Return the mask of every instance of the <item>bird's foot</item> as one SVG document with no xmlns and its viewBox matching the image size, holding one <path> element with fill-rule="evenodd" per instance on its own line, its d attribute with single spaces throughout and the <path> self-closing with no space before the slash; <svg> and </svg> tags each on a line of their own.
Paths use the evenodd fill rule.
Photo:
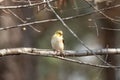
<svg viewBox="0 0 120 80">
<path fill-rule="evenodd" d="M 62 52 L 60 52 L 60 56 L 63 57 L 65 57 L 65 54 Z"/>
<path fill-rule="evenodd" d="M 62 52 L 54 50 L 54 52 L 56 55 L 57 56 L 65 57 L 64 52 Z"/>
</svg>

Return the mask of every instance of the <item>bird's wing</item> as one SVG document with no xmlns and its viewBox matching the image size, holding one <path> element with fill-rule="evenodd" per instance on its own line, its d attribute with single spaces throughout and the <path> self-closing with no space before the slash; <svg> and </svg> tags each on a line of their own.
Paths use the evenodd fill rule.
<svg viewBox="0 0 120 80">
<path fill-rule="evenodd" d="M 65 43 L 63 38 L 63 45 Z"/>
</svg>

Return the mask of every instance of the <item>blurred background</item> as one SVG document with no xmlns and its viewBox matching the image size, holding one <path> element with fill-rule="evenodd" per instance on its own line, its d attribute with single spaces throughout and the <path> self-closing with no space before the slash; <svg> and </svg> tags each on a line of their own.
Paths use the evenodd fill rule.
<svg viewBox="0 0 120 80">
<path fill-rule="evenodd" d="M 58 0 L 54 1 L 50 2 L 54 9 L 61 18 L 74 17 L 76 17 L 68 20 L 63 21 L 69 26 L 69 27 L 84 43 L 87 46 L 91 49 L 114 48 L 118 48 L 120 47 L 119 26 L 120 26 L 119 21 L 117 23 L 115 20 L 119 20 L 120 16 L 120 8 L 114 6 L 119 5 L 120 1 L 118 0 Z M 51 47 L 50 40 L 51 42 L 51 37 L 57 29 L 58 30 L 63 30 L 64 33 L 65 47 L 66 50 L 74 50 L 78 51 L 83 50 L 87 50 L 69 31 L 60 21 L 51 21 L 51 19 L 58 19 L 55 15 L 46 4 L 41 4 L 41 5 L 25 7 L 19 8 L 20 7 L 12 8 L 4 8 L 0 9 L 0 26 L 1 28 L 13 26 L 20 24 L 27 23 L 29 23 L 37 21 L 41 21 L 50 20 L 47 22 L 41 23 L 25 26 L 13 28 L 8 30 L 4 30 L 0 31 L 0 47 L 1 49 L 23 47 L 31 47 L 43 49 L 52 49 Z M 23 55 L 18 55 L 20 56 L 12 56 L 0 57 L 0 80 L 120 80 L 120 72 L 119 70 L 98 68 L 85 65 L 81 65 L 53 58 L 48 57 Z M 0 6 L 6 7 L 7 6 L 17 6 L 34 4 L 42 2 L 46 0 L 0 0 Z M 74 60 L 75 59 L 94 64 L 103 64 L 100 60 L 93 56 L 90 56 L 86 57 L 74 57 Z M 107 60 L 110 63 L 114 65 L 119 65 L 120 61 L 119 60 L 119 55 L 115 56 L 111 56 L 107 55 L 106 56 L 102 56 L 102 58 Z M 114 20 L 111 20 L 100 14 L 98 13 L 100 12 L 95 12 L 94 8 L 86 2 L 86 1 L 90 2 L 94 7 L 98 9 L 102 9 L 105 14 L 110 17 L 114 19 Z"/>
</svg>

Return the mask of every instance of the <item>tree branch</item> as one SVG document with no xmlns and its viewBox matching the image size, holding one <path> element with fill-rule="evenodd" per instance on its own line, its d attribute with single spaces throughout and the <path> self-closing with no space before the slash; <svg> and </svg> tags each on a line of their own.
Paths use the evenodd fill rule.
<svg viewBox="0 0 120 80">
<path fill-rule="evenodd" d="M 13 9 L 20 8 L 31 7 L 40 5 L 45 4 L 47 3 L 45 2 L 39 2 L 30 4 L 23 5 L 11 6 L 6 6 L 0 5 L 0 9 Z M 55 2 L 52 0 L 48 1 L 51 2 Z"/>
<path fill-rule="evenodd" d="M 60 21 L 58 20 L 60 19 L 46 19 L 48 20 L 35 21 L 27 23 L 20 24 L 12 26 L 4 27 L 0 28 L 0 31 L 11 29 L 20 27 L 25 26 L 36 24 L 40 23 L 39 24 L 50 22 Z M 62 18 L 62 20 L 69 20 L 77 18 L 84 16 L 89 15 L 96 12 L 100 12 L 95 10 L 93 11 L 91 11 L 86 13 L 73 16 Z M 107 7 L 109 8 L 99 9 L 102 11 L 108 10 L 112 8 L 120 7 L 120 5 L 115 5 L 117 6 Z M 42 1 L 41 5 L 43 3 Z M 7 9 L 9 9 L 8 7 Z M 46 3 L 46 2 L 45 1 L 45 3 Z"/>
<path fill-rule="evenodd" d="M 27 27 L 28 25 L 39 24 L 50 22 L 60 21 L 58 20 L 60 19 L 46 19 L 48 20 L 43 20 L 30 22 L 25 23 L 12 26 L 4 27 L 0 28 L 0 31 L 11 29 L 20 27 L 25 26 Z M 80 17 L 81 16 L 83 16 L 91 14 L 93 12 L 89 12 L 85 14 L 75 15 L 77 16 L 72 16 L 64 18 L 61 19 L 65 20 L 69 20 Z"/>
<path fill-rule="evenodd" d="M 90 5 L 90 6 L 101 14 L 108 19 L 112 21 L 120 22 L 120 20 L 119 19 L 115 19 L 109 16 L 103 12 L 99 9 L 96 9 L 98 8 L 93 5 L 93 4 L 86 0 L 83 0 Z M 116 7 L 117 7 L 117 6 L 116 5 Z"/>
<path fill-rule="evenodd" d="M 53 56 L 56 58 L 67 61 L 79 64 L 87 65 L 95 67 L 104 68 L 108 68 L 119 69 L 120 67 L 120 66 L 108 66 L 104 65 L 94 64 L 89 63 L 80 61 L 81 60 L 76 60 L 68 58 L 57 56 Z"/>
<path fill-rule="evenodd" d="M 52 49 L 44 49 L 30 48 L 11 48 L 7 49 L 0 49 L 0 57 L 12 55 L 30 55 L 39 56 L 52 57 L 67 61 L 79 64 L 89 65 L 90 66 L 102 68 L 114 68 L 114 69 L 118 68 L 116 69 L 120 68 L 120 66 L 109 66 L 103 65 L 93 64 L 85 62 L 82 62 L 82 61 L 69 58 L 66 57 L 75 57 L 90 56 L 94 56 L 94 54 L 92 52 L 96 53 L 96 55 L 115 55 L 120 54 L 120 49 L 118 48 L 119 49 L 110 48 L 106 49 L 92 50 L 91 52 L 87 50 L 76 51 L 70 50 L 64 50 L 64 52 L 63 52 L 65 57 L 61 57 L 60 53 L 55 53 L 57 52 L 50 50 Z"/>
<path fill-rule="evenodd" d="M 25 55 L 23 54 L 30 55 L 45 56 L 61 56 L 60 53 L 57 53 L 56 55 L 55 51 L 54 51 L 50 49 L 44 49 L 30 48 L 11 48 L 7 49 L 0 49 L 0 57 L 4 56 L 13 55 Z M 69 50 L 64 50 L 64 56 L 67 57 L 75 57 L 90 56 L 94 56 L 94 54 L 92 52 L 93 52 L 97 55 L 118 55 L 119 54 L 120 56 L 120 49 L 118 48 L 116 49 L 112 48 L 109 48 L 105 49 L 101 49 L 95 50 L 91 50 L 91 53 L 90 51 L 86 50 L 77 51 Z"/>
</svg>

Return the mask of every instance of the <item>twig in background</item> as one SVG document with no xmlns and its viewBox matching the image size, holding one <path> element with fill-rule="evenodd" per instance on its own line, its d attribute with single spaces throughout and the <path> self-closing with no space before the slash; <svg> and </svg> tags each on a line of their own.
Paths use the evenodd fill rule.
<svg viewBox="0 0 120 80">
<path fill-rule="evenodd" d="M 13 26 L 4 27 L 0 28 L 0 31 L 11 29 L 19 27 L 26 26 L 34 24 L 38 24 L 39 23 L 40 24 L 50 22 L 54 22 L 59 20 L 57 19 L 46 19 L 48 20 L 35 21 L 27 23 L 17 25 Z M 70 20 L 76 18 L 77 18 L 88 15 L 93 14 L 91 13 L 96 12 L 98 11 L 94 11 L 92 12 L 88 12 L 86 13 L 73 16 L 62 18 L 62 20 Z M 106 28 L 103 27 L 99 29 L 112 30 L 120 31 L 120 29 L 114 29 L 108 28 L 110 29 Z"/>
<path fill-rule="evenodd" d="M 23 0 L 18 0 L 20 1 L 16 0 L 12 0 L 13 3 L 30 3 L 26 0 L 27 1 Z M 42 2 L 40 0 L 38 1 L 35 0 L 35 1 L 32 0 L 31 3 L 33 3 Z"/>
<path fill-rule="evenodd" d="M 30 0 L 28 0 L 29 5 L 31 5 L 32 4 Z"/>
<path fill-rule="evenodd" d="M 48 19 L 46 20 L 36 21 L 22 24 L 17 25 L 13 26 L 4 27 L 0 28 L 0 31 L 7 30 L 7 29 L 11 29 L 24 26 L 35 24 L 42 23 L 52 22 L 59 21 L 59 19 Z M 68 20 L 80 17 L 81 16 L 83 16 L 91 14 L 93 12 L 88 12 L 88 13 L 77 15 L 64 18 L 61 19 L 66 20 Z"/>
<path fill-rule="evenodd" d="M 87 65 L 95 67 L 104 68 L 108 68 L 119 69 L 120 67 L 120 66 L 109 66 L 101 65 L 93 64 L 85 62 L 83 62 L 79 60 L 72 59 L 63 57 L 57 56 L 53 56 L 56 58 L 67 61 L 75 63 Z"/>
<path fill-rule="evenodd" d="M 8 9 L 9 12 L 22 22 L 25 23 L 27 22 L 25 21 L 13 12 L 12 10 Z M 37 32 L 41 32 L 41 31 L 37 29 L 33 26 L 31 25 L 27 25 L 30 27 L 35 31 Z"/>
<path fill-rule="evenodd" d="M 87 0 L 83 0 L 90 5 L 90 6 L 101 14 L 108 19 L 112 21 L 120 22 L 120 20 L 116 19 L 114 19 L 110 17 L 101 11 L 102 10 L 97 9 L 97 7 L 96 7 Z"/>
<path fill-rule="evenodd" d="M 111 28 L 101 27 L 101 29 L 108 30 L 119 31 L 120 31 L 120 27 L 119 29 L 115 28 Z"/>
<path fill-rule="evenodd" d="M 97 36 L 99 36 L 99 29 L 95 20 L 94 23 L 96 30 Z"/>
<path fill-rule="evenodd" d="M 0 9 L 12 9 L 19 8 L 32 7 L 44 4 L 46 4 L 46 2 L 37 2 L 39 3 L 34 3 L 30 5 L 31 4 L 24 5 L 12 6 L 4 6 L 0 5 Z M 55 2 L 52 0 L 50 0 L 50 2 Z"/>
<path fill-rule="evenodd" d="M 7 29 L 11 29 L 24 26 L 35 24 L 42 23 L 51 22 L 58 21 L 58 19 L 47 19 L 49 20 L 36 21 L 28 23 L 16 25 L 15 26 L 11 26 L 0 28 L 0 31 L 7 30 Z M 84 16 L 89 15 L 96 12 L 99 12 L 95 10 L 91 12 L 89 12 L 82 14 L 77 15 L 64 18 L 61 19 L 63 20 L 68 20 L 81 17 Z M 120 5 L 116 5 L 114 6 L 102 9 L 100 9 L 101 11 L 108 10 L 112 8 L 120 7 Z M 44 4 L 44 2 L 41 2 L 41 4 Z M 14 7 L 10 7 L 12 8 L 16 7 L 15 5 Z M 115 29 L 117 31 L 120 31 L 116 29 Z M 6 10 L 7 8 L 8 7 L 5 8 Z M 27 7 L 29 7 L 28 5 Z M 1 8 L 0 7 L 0 9 L 1 9 Z M 2 9 L 3 9 L 3 8 L 2 7 Z M 8 8 L 8 9 L 9 9 L 10 8 Z M 102 27 L 102 29 L 103 29 L 103 28 Z M 113 29 L 113 30 L 114 30 L 114 29 Z"/>
</svg>

